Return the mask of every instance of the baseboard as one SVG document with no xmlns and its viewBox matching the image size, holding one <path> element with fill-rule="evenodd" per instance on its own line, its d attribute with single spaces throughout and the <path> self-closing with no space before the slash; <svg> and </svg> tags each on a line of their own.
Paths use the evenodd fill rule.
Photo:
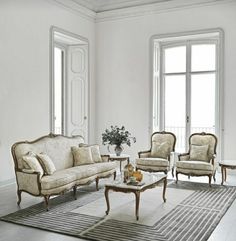
<svg viewBox="0 0 236 241">
<path fill-rule="evenodd" d="M 9 179 L 4 181 L 0 181 L 0 189 L 2 187 L 16 183 L 15 178 L 11 178 L 13 179 Z"/>
</svg>

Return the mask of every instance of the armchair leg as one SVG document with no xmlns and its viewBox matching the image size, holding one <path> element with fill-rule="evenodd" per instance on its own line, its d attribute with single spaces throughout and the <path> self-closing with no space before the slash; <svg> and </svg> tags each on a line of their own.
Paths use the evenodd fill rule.
<svg viewBox="0 0 236 241">
<path fill-rule="evenodd" d="M 178 172 L 176 170 L 176 185 L 178 181 Z"/>
<path fill-rule="evenodd" d="M 113 175 L 114 175 L 114 181 L 116 178 L 116 170 Z"/>
<path fill-rule="evenodd" d="M 45 202 L 46 210 L 49 211 L 49 203 L 50 195 L 45 195 L 44 198 Z"/>
<path fill-rule="evenodd" d="M 77 199 L 77 189 L 76 184 L 73 188 L 73 194 L 76 201 Z"/>
<path fill-rule="evenodd" d="M 97 176 L 96 181 L 96 188 L 97 192 L 99 189 L 98 185 L 99 181 L 99 178 Z"/>
<path fill-rule="evenodd" d="M 209 185 L 211 188 L 211 183 L 212 175 L 207 176 L 209 177 Z"/>
<path fill-rule="evenodd" d="M 22 191 L 18 190 L 17 189 L 17 194 L 18 198 L 17 205 L 19 206 L 21 202 L 21 195 Z"/>
</svg>

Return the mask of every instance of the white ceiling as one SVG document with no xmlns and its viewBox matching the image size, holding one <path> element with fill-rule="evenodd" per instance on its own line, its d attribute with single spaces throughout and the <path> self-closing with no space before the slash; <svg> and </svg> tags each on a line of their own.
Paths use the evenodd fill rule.
<svg viewBox="0 0 236 241">
<path fill-rule="evenodd" d="M 138 6 L 151 4 L 156 3 L 174 1 L 172 0 L 73 0 L 73 2 L 77 3 L 80 5 L 98 13 L 101 12 L 112 10 L 125 8 Z"/>
</svg>

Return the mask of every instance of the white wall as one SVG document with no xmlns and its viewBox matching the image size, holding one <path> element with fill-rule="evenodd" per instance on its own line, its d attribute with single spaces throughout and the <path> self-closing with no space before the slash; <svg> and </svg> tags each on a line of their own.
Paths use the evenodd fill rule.
<svg viewBox="0 0 236 241">
<path fill-rule="evenodd" d="M 90 63 L 91 69 L 90 73 L 91 89 L 91 119 L 93 120 L 91 124 L 91 140 L 94 139 L 94 76 L 94 37 L 95 33 L 94 26 L 94 22 L 88 20 L 80 17 L 53 4 L 48 0 L 1 0 L 0 3 L 0 114 L 0 183 L 7 180 L 14 178 L 13 161 L 10 152 L 10 147 L 14 142 L 22 140 L 31 140 L 37 138 L 50 132 L 50 114 L 49 110 L 50 106 L 49 88 L 50 84 L 49 75 L 49 29 L 53 25 L 82 36 L 88 38 L 90 46 Z"/>
<path fill-rule="evenodd" d="M 101 141 L 101 133 L 112 124 L 123 125 L 137 138 L 137 143 L 130 148 L 126 148 L 127 152 L 132 154 L 132 157 L 137 157 L 137 150 L 144 150 L 149 147 L 150 137 L 149 133 L 150 113 L 150 64 L 149 41 L 152 35 L 216 28 L 222 28 L 225 33 L 225 57 L 224 100 L 224 120 L 225 124 L 224 139 L 224 158 L 236 158 L 235 138 L 236 134 L 236 108 L 232 107 L 236 99 L 235 91 L 236 89 L 236 26 L 236 2 L 226 4 L 192 8 L 150 15 L 98 23 L 96 27 L 97 40 L 96 41 L 96 73 L 98 89 L 96 102 L 97 116 L 96 128 L 97 132 L 97 141 Z"/>
</svg>

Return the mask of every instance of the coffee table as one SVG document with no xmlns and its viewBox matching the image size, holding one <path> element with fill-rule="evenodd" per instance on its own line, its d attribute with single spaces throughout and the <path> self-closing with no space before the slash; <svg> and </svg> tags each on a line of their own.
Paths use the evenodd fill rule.
<svg viewBox="0 0 236 241">
<path fill-rule="evenodd" d="M 110 190 L 117 192 L 128 193 L 134 193 L 136 201 L 135 210 L 136 219 L 139 220 L 139 209 L 140 197 L 140 193 L 145 191 L 146 190 L 156 187 L 159 183 L 163 183 L 163 192 L 162 197 L 164 201 L 165 202 L 166 202 L 165 193 L 166 193 L 167 179 L 167 175 L 163 174 L 143 174 L 143 179 L 141 183 L 145 183 L 141 186 L 137 186 L 124 183 L 123 182 L 122 178 L 118 181 L 114 181 L 110 183 L 105 185 L 105 197 L 107 206 L 106 215 L 108 215 L 110 210 L 109 196 L 108 194 Z"/>
<path fill-rule="evenodd" d="M 229 169 L 236 169 L 236 160 L 222 160 L 220 161 L 219 162 L 219 166 L 221 166 L 222 178 L 221 186 L 222 184 L 223 186 L 224 181 L 226 181 L 226 177 L 227 175 L 226 171 L 227 167 Z"/>
</svg>

